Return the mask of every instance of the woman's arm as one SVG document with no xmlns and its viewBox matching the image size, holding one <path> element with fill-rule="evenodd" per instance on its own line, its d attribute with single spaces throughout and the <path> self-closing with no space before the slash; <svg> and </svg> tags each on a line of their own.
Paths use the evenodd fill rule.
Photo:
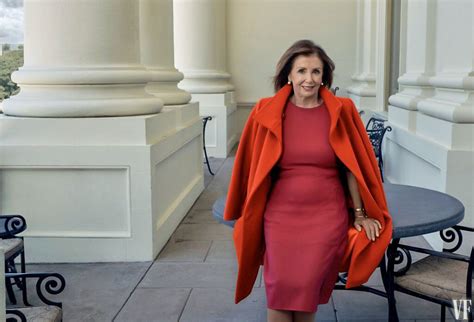
<svg viewBox="0 0 474 322">
<path fill-rule="evenodd" d="M 363 208 L 362 202 L 359 191 L 357 181 L 355 177 L 351 172 L 347 170 L 346 173 L 348 186 L 349 190 L 353 203 L 355 211 L 354 212 L 354 227 L 359 231 L 361 231 L 362 227 L 365 229 L 367 236 L 370 240 L 375 241 L 376 237 L 379 237 L 379 232 L 382 227 L 379 221 L 375 219 L 367 217 Z"/>
<path fill-rule="evenodd" d="M 348 169 L 346 172 L 348 186 L 349 190 L 353 203 L 355 209 L 360 208 L 362 208 L 362 202 L 360 196 L 356 179 L 354 175 Z"/>
</svg>

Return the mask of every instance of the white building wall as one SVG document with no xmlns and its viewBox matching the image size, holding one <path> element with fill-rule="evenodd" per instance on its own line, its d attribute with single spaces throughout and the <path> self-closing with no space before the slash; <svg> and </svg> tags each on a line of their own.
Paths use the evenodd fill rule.
<svg viewBox="0 0 474 322">
<path fill-rule="evenodd" d="M 243 113 L 235 119 L 245 121 L 250 109 L 260 98 L 273 95 L 272 77 L 274 76 L 276 63 L 285 50 L 296 41 L 302 39 L 310 39 L 323 47 L 336 64 L 333 86 L 339 86 L 338 95 L 347 95 L 347 88 L 353 84 L 351 77 L 354 72 L 354 62 L 356 50 L 356 2 L 343 0 L 327 1 L 284 0 L 277 1 L 258 0 L 229 0 L 227 8 L 227 35 L 228 69 L 232 77 L 232 82 L 235 87 L 235 99 L 239 108 L 237 113 Z M 237 125 L 241 132 L 243 124 Z"/>
</svg>

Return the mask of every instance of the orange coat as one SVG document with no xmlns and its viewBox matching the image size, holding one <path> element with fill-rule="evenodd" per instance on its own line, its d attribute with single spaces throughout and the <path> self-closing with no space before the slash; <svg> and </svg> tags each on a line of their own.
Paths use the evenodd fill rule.
<svg viewBox="0 0 474 322">
<path fill-rule="evenodd" d="M 236 220 L 233 235 L 239 267 L 236 288 L 235 303 L 239 302 L 250 294 L 263 259 L 265 248 L 263 229 L 263 216 L 268 194 L 272 185 L 270 173 L 279 160 L 282 153 L 282 117 L 286 103 L 292 91 L 291 85 L 286 85 L 272 97 L 261 99 L 252 110 L 243 131 L 235 159 L 224 212 L 224 220 Z M 380 174 L 374 152 L 354 103 L 349 99 L 334 96 L 327 88 L 321 86 L 319 93 L 327 106 L 330 116 L 329 142 L 338 158 L 357 180 L 362 201 L 368 216 L 378 219 L 382 225 L 380 236 L 374 243 L 368 239 L 364 230 L 359 232 L 351 225 L 347 227 L 349 241 L 339 271 L 348 273 L 346 288 L 356 287 L 366 282 L 380 262 L 392 236 L 392 221 L 388 210 Z M 352 205 L 346 182 L 344 182 L 348 206 Z"/>
</svg>

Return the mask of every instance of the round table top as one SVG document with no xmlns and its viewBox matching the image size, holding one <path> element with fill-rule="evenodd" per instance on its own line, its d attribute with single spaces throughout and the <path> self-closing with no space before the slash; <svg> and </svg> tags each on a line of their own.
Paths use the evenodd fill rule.
<svg viewBox="0 0 474 322">
<path fill-rule="evenodd" d="M 393 221 L 393 238 L 398 238 L 421 235 L 439 231 L 453 226 L 461 222 L 464 216 L 464 206 L 459 200 L 445 193 L 440 192 L 424 188 L 406 185 L 384 183 L 384 188 L 387 200 L 388 207 Z"/>
<path fill-rule="evenodd" d="M 388 205 L 389 211 L 392 217 L 393 225 L 393 238 L 398 238 L 416 236 L 439 231 L 453 226 L 461 222 L 464 216 L 464 206 L 459 200 L 445 193 L 414 186 L 384 183 L 384 188 Z M 223 214 L 226 197 L 224 196 L 216 201 L 213 206 L 213 216 L 219 221 L 230 226 L 234 226 L 234 221 L 223 221 Z"/>
</svg>

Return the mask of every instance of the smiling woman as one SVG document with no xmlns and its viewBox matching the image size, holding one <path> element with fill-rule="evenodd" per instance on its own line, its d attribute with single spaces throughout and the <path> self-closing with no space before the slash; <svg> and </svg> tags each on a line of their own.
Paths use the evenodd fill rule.
<svg viewBox="0 0 474 322">
<path fill-rule="evenodd" d="M 291 102 L 296 105 L 306 108 L 310 108 L 321 105 L 322 101 L 320 101 L 318 96 L 319 86 L 323 85 L 322 78 L 323 63 L 322 62 L 317 55 L 312 55 L 308 56 L 298 56 L 295 60 L 291 71 L 288 77 L 288 83 L 293 85 L 293 92 L 295 93 L 291 99 Z"/>
<path fill-rule="evenodd" d="M 259 265 L 263 263 L 263 274 L 267 299 L 268 321 L 295 322 L 313 321 L 319 304 L 328 303 L 336 282 L 339 270 L 348 271 L 348 287 L 357 286 L 366 281 L 380 261 L 391 237 L 391 222 L 382 198 L 378 197 L 377 209 L 373 207 L 374 194 L 383 194 L 380 177 L 373 153 L 362 123 L 351 100 L 334 96 L 329 89 L 332 85 L 334 64 L 323 49 L 309 40 L 300 40 L 290 47 L 279 60 L 274 80 L 275 96 L 260 100 L 252 111 L 244 129 L 236 156 L 224 214 L 224 220 L 238 219 L 233 230 L 239 265 L 236 292 L 237 303 L 250 293 Z M 371 241 L 375 244 L 369 259 L 360 259 L 360 265 L 354 266 L 359 260 L 350 256 L 355 253 L 359 254 Z M 373 182 L 371 191 L 359 193 L 360 183 L 366 180 Z M 369 206 L 367 215 L 363 205 Z M 352 138 L 363 138 L 355 143 Z"/>
</svg>

